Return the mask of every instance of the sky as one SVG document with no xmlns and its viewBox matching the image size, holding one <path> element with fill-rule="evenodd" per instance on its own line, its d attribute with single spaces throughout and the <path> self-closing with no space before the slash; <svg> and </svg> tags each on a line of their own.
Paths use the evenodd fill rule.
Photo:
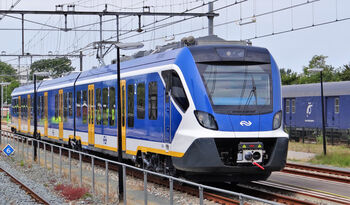
<svg viewBox="0 0 350 205">
<path fill-rule="evenodd" d="M 219 16 L 214 18 L 214 34 L 227 40 L 240 40 L 251 39 L 253 45 L 267 48 L 271 52 L 280 68 L 289 68 L 296 72 L 302 72 L 303 66 L 307 66 L 310 59 L 315 55 L 323 55 L 328 56 L 326 62 L 336 68 L 350 62 L 349 42 L 350 20 L 344 20 L 350 17 L 350 0 L 236 0 L 219 0 L 214 2 L 214 9 L 220 9 L 215 11 Z M 99 32 L 99 24 L 83 27 L 84 31 L 75 30 L 67 32 L 26 21 L 25 28 L 38 30 L 25 31 L 25 52 L 35 54 L 46 54 L 50 52 L 57 54 L 66 54 L 83 48 L 84 58 L 84 71 L 95 66 L 100 66 L 96 58 L 96 50 L 87 45 L 100 39 Z M 145 45 L 143 49 L 153 49 L 158 45 L 163 45 L 188 36 L 200 37 L 209 34 L 206 28 L 208 22 L 206 17 L 184 20 L 189 17 L 173 17 L 166 20 L 161 20 L 165 17 L 141 17 L 141 24 L 146 25 L 142 34 L 130 30 L 138 27 L 138 17 L 120 17 L 121 38 L 122 42 L 141 42 Z M 150 6 L 152 12 L 182 12 L 199 7 L 189 12 L 208 12 L 208 7 L 207 3 L 214 0 L 117 0 L 21 0 L 12 10 L 55 10 L 55 5 L 64 4 L 65 11 L 68 4 L 75 4 L 75 11 L 102 11 L 107 3 L 107 11 L 142 11 L 142 6 Z M 16 18 L 20 15 L 12 15 L 0 20 L 0 50 L 10 54 L 21 54 L 21 31 L 8 29 L 21 29 L 21 20 Z M 26 20 L 61 28 L 65 27 L 63 16 L 33 15 L 25 15 Z M 68 16 L 67 21 L 68 28 L 74 28 L 78 26 L 98 22 L 99 18 L 95 16 Z M 103 23 L 103 39 L 116 40 L 116 24 L 115 17 L 104 17 L 102 18 L 110 21 Z M 0 10 L 8 10 L 17 0 L 0 0 Z M 1 60 L 12 64 L 16 67 L 19 63 L 18 58 L 0 57 Z M 105 63 L 109 64 L 116 54 L 115 49 L 105 56 Z M 25 58 L 20 61 L 21 66 L 30 65 L 30 58 Z M 79 69 L 79 59 L 73 58 L 73 65 Z M 161 24 L 167 24 L 167 27 L 156 29 Z M 136 51 L 122 51 L 128 55 Z M 35 57 L 33 61 L 41 59 Z M 160 22 L 156 24 L 151 24 L 156 21 Z M 293 30 L 292 32 L 278 33 Z M 47 31 L 48 28 L 53 31 Z"/>
</svg>

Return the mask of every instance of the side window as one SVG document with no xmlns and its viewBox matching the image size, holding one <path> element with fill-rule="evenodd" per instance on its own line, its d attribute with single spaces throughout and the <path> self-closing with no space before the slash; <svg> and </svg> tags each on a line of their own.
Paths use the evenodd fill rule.
<svg viewBox="0 0 350 205">
<path fill-rule="evenodd" d="M 45 109 L 44 102 L 44 96 L 41 96 L 41 119 L 44 119 L 45 118 L 44 113 L 44 107 Z"/>
<path fill-rule="evenodd" d="M 150 120 L 156 120 L 157 118 L 157 86 L 157 82 L 150 82 L 148 88 L 148 116 Z"/>
<path fill-rule="evenodd" d="M 128 111 L 127 122 L 128 120 L 128 127 L 134 127 L 134 85 L 128 85 L 127 90 Z"/>
<path fill-rule="evenodd" d="M 44 108 L 45 120 L 48 120 L 48 96 L 46 92 L 46 95 L 44 97 Z"/>
<path fill-rule="evenodd" d="M 102 91 L 102 108 L 103 114 L 102 112 L 103 116 L 102 114 L 103 125 L 108 125 L 108 88 L 103 88 Z"/>
<path fill-rule="evenodd" d="M 137 86 L 137 118 L 140 119 L 144 119 L 145 117 L 145 84 L 143 83 L 139 83 Z"/>
<path fill-rule="evenodd" d="M 185 112 L 189 106 L 189 102 L 186 95 L 185 91 L 180 78 L 178 74 L 174 71 L 172 70 L 168 70 L 170 71 L 163 71 L 162 74 L 166 84 L 166 93 L 167 91 L 166 101 L 167 103 L 168 93 L 170 92 L 172 97 L 177 105 Z"/>
<path fill-rule="evenodd" d="M 77 96 L 76 105 L 76 115 L 79 119 L 81 116 L 81 91 L 77 91 L 76 96 Z"/>
<path fill-rule="evenodd" d="M 292 99 L 292 113 L 295 113 L 296 111 L 295 103 L 295 99 Z"/>
<path fill-rule="evenodd" d="M 339 97 L 338 97 L 336 98 L 335 99 L 335 104 L 334 102 L 335 106 L 335 113 L 338 114 L 339 112 Z"/>
<path fill-rule="evenodd" d="M 86 124 L 87 122 L 87 108 L 88 110 L 87 105 L 87 92 L 85 89 L 83 92 L 82 106 L 82 110 L 83 114 L 82 112 L 83 115 L 82 120 L 83 124 Z"/>
<path fill-rule="evenodd" d="M 57 123 L 58 119 L 58 96 L 56 93 L 55 98 L 55 120 Z"/>
<path fill-rule="evenodd" d="M 285 103 L 285 107 L 286 113 L 290 113 L 290 100 L 288 99 L 286 99 Z"/>
<path fill-rule="evenodd" d="M 72 103 L 73 105 L 72 98 L 72 92 L 69 92 L 68 95 L 68 108 L 69 116 L 71 117 L 73 114 Z"/>
<path fill-rule="evenodd" d="M 96 90 L 96 106 L 95 104 L 96 110 L 96 123 L 97 125 L 101 125 L 101 119 L 102 111 L 101 96 L 101 89 L 99 88 L 97 89 Z"/>
<path fill-rule="evenodd" d="M 66 91 L 63 95 L 63 102 L 64 116 L 63 115 L 64 122 L 67 122 L 68 111 L 67 102 L 67 93 Z"/>
<path fill-rule="evenodd" d="M 116 111 L 115 113 L 116 104 L 115 97 L 116 97 L 115 93 L 115 89 L 114 87 L 110 87 L 109 90 L 109 120 L 110 118 L 109 123 L 110 126 L 115 126 L 115 115 Z"/>
</svg>

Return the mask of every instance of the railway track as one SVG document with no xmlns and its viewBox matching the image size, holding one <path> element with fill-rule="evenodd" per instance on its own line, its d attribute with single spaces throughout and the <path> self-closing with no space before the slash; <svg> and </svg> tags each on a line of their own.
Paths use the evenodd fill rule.
<svg viewBox="0 0 350 205">
<path fill-rule="evenodd" d="M 23 183 L 17 178 L 16 177 L 5 170 L 1 168 L 0 167 L 0 172 L 4 172 L 7 176 L 9 176 L 12 182 L 19 185 L 21 189 L 22 189 L 36 201 L 37 203 L 42 204 L 48 205 L 51 204 L 47 201 L 41 196 L 34 191 Z"/>
<path fill-rule="evenodd" d="M 350 172 L 325 168 L 298 164 L 291 163 L 287 163 L 285 169 L 281 172 L 292 174 L 310 177 L 320 179 L 331 181 L 333 181 L 350 184 Z"/>
</svg>

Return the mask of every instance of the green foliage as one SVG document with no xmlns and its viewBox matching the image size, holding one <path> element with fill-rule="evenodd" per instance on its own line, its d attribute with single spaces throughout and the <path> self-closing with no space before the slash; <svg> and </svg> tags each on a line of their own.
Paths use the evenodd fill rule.
<svg viewBox="0 0 350 205">
<path fill-rule="evenodd" d="M 67 58 L 55 58 L 53 59 L 43 59 L 35 62 L 31 65 L 30 70 L 30 76 L 32 79 L 32 74 L 35 72 L 49 72 L 51 73 L 51 77 L 55 78 L 60 76 L 65 73 L 70 72 L 75 70 L 75 68 L 71 66 L 71 60 Z M 38 76 L 37 79 L 40 80 L 41 80 L 46 77 L 44 77 Z"/>
<path fill-rule="evenodd" d="M 333 153 L 327 153 L 326 157 L 322 154 L 317 155 L 314 159 L 311 160 L 311 163 L 318 164 L 330 165 L 340 167 L 350 167 L 350 155 L 347 153 L 349 152 L 337 152 Z"/>
<path fill-rule="evenodd" d="M 10 65 L 6 63 L 0 61 L 0 72 L 2 76 L 0 78 L 0 82 L 8 82 L 11 84 L 4 88 L 4 96 L 3 96 L 5 100 L 8 104 L 11 102 L 11 94 L 14 88 L 18 87 L 19 85 L 16 74 L 16 70 Z"/>
<path fill-rule="evenodd" d="M 296 84 L 298 79 L 298 74 L 296 72 L 292 72 L 292 70 L 291 69 L 287 69 L 281 68 L 283 69 L 280 69 L 281 80 L 283 85 L 287 85 Z"/>
</svg>

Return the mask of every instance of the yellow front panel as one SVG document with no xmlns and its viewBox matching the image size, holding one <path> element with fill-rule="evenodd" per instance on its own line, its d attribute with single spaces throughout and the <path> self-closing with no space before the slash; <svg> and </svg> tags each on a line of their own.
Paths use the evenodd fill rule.
<svg viewBox="0 0 350 205">
<path fill-rule="evenodd" d="M 31 111 L 31 105 L 30 107 L 31 103 L 31 100 L 30 95 L 27 95 L 27 108 L 28 106 L 27 113 L 28 114 L 27 117 L 28 117 L 27 119 L 28 131 L 27 129 L 28 133 L 30 133 L 31 118 L 31 114 L 30 109 Z"/>
<path fill-rule="evenodd" d="M 122 117 L 121 115 L 122 121 L 122 150 L 125 151 L 126 149 L 126 84 L 125 80 L 122 80 L 121 83 L 121 102 L 122 104 L 121 109 Z"/>
<path fill-rule="evenodd" d="M 95 135 L 94 126 L 94 115 L 95 110 L 94 99 L 94 86 L 93 84 L 88 86 L 88 142 L 90 145 L 94 145 L 94 133 Z"/>
<path fill-rule="evenodd" d="M 44 135 L 47 136 L 48 136 L 48 92 L 45 92 L 44 95 L 44 116 L 45 114 L 44 119 Z"/>
<path fill-rule="evenodd" d="M 62 139 L 63 139 L 63 89 L 59 90 L 59 138 Z"/>
</svg>

